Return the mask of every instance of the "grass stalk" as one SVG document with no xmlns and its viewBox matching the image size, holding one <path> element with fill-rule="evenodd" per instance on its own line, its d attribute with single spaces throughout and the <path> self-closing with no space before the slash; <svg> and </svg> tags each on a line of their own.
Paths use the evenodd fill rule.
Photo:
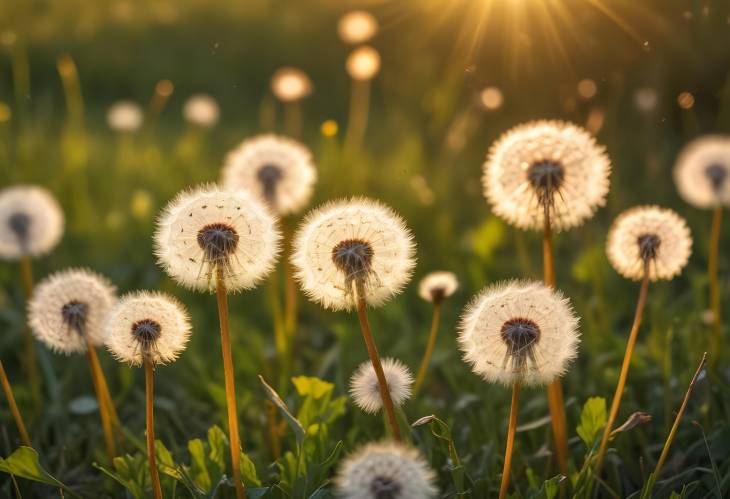
<svg viewBox="0 0 730 499">
<path fill-rule="evenodd" d="M 34 339 L 28 327 L 23 327 L 24 356 L 23 367 L 28 379 L 32 397 L 35 407 L 39 408 L 41 404 L 40 381 L 36 356 Z M 31 298 L 33 293 L 34 283 L 31 257 L 26 255 L 20 258 L 20 266 L 21 278 L 26 304 Z"/>
<path fill-rule="evenodd" d="M 510 479 L 512 459 L 517 421 L 518 405 L 519 399 L 520 385 L 518 381 L 513 384 L 508 428 L 502 476 L 499 495 L 499 499 L 503 499 L 506 497 Z"/>
<path fill-rule="evenodd" d="M 710 302 L 713 315 L 713 323 L 710 348 L 711 355 L 710 366 L 712 371 L 714 372 L 718 362 L 721 358 L 722 338 L 721 304 L 718 266 L 719 254 L 719 247 L 722 219 L 722 206 L 716 206 L 713 211 L 709 253 L 708 274 L 710 282 Z"/>
<path fill-rule="evenodd" d="M 303 122 L 301 103 L 300 101 L 293 101 L 289 102 L 286 102 L 284 106 L 284 128 L 286 135 L 295 139 L 300 139 L 302 132 L 302 120 Z"/>
<path fill-rule="evenodd" d="M 148 459 L 150 470 L 150 478 L 154 499 L 162 499 L 162 495 L 158 469 L 156 463 L 155 451 L 153 396 L 154 385 L 153 382 L 153 367 L 152 362 L 146 358 L 144 360 L 145 378 L 146 394 L 146 439 Z"/>
<path fill-rule="evenodd" d="M 414 398 L 417 396 L 425 379 L 432 356 L 437 336 L 440 320 L 441 302 L 434 302 L 431 326 L 427 346 L 422 359 L 414 386 Z"/>
<path fill-rule="evenodd" d="M 93 385 L 96 393 L 104 436 L 107 455 L 110 463 L 112 463 L 113 459 L 117 454 L 115 441 L 113 433 L 113 426 L 111 412 L 109 402 L 101 381 L 104 376 L 98 358 L 96 351 L 91 341 L 87 337 L 86 341 L 87 345 L 86 353 L 90 368 Z"/>
<path fill-rule="evenodd" d="M 367 126 L 370 102 L 370 80 L 352 80 L 351 85 L 351 93 L 347 132 L 345 138 L 345 149 L 349 151 L 355 151 L 359 149 L 363 140 Z"/>
<path fill-rule="evenodd" d="M 10 383 L 2 362 L 0 359 L 0 381 L 14 419 L 19 432 L 22 444 L 31 448 L 32 446 L 25 424 L 14 397 Z"/>
</svg>

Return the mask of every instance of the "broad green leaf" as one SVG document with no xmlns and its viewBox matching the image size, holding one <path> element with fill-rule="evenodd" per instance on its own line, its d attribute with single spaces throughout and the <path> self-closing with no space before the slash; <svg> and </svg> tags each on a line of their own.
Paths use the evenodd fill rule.
<svg viewBox="0 0 730 499">
<path fill-rule="evenodd" d="M 20 477 L 42 483 L 58 488 L 62 489 L 74 497 L 79 497 L 78 495 L 57 479 L 48 473 L 39 463 L 39 455 L 33 448 L 25 446 L 21 446 L 8 457 L 4 459 L 0 457 L 0 471 Z"/>
<path fill-rule="evenodd" d="M 292 378 L 292 382 L 293 382 L 299 395 L 303 397 L 310 395 L 315 399 L 318 399 L 332 392 L 334 385 L 331 383 L 327 382 L 315 377 L 299 376 Z"/>
<path fill-rule="evenodd" d="M 146 457 L 141 454 L 133 455 L 127 455 L 116 457 L 113 461 L 114 471 L 111 471 L 101 466 L 95 464 L 94 466 L 126 488 L 135 499 L 143 499 L 147 497 L 146 489 L 149 482 L 148 467 Z"/>
<path fill-rule="evenodd" d="M 200 487 L 208 492 L 212 487 L 212 481 L 206 463 L 205 446 L 201 439 L 194 439 L 189 441 L 187 446 L 189 454 L 191 458 L 190 473 L 193 481 Z"/>
<path fill-rule="evenodd" d="M 262 482 L 258 479 L 256 469 L 254 464 L 247 454 L 241 451 L 240 458 L 240 471 L 242 478 L 244 482 L 247 486 L 251 486 L 260 487 Z"/>
<path fill-rule="evenodd" d="M 227 437 L 220 427 L 215 425 L 208 429 L 209 457 L 210 461 L 216 464 L 221 474 L 225 473 L 226 466 L 225 455 L 228 444 Z"/>
<path fill-rule="evenodd" d="M 560 483 L 565 477 L 562 475 L 557 475 L 544 482 L 538 494 L 538 499 L 554 499 L 558 495 L 560 487 Z"/>
<path fill-rule="evenodd" d="M 577 428 L 577 433 L 589 449 L 593 447 L 596 438 L 599 433 L 605 426 L 607 422 L 606 400 L 601 397 L 591 397 L 585 403 L 581 412 L 580 422 Z"/>
</svg>

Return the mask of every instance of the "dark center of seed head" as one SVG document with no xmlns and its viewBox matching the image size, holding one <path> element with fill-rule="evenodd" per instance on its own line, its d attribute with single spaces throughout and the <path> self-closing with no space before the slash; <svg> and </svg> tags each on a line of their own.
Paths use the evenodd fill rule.
<svg viewBox="0 0 730 499">
<path fill-rule="evenodd" d="M 501 328 L 501 337 L 507 346 L 507 355 L 514 370 L 521 370 L 524 366 L 528 359 L 535 363 L 534 350 L 534 344 L 540 339 L 540 331 L 539 327 L 534 321 L 524 318 L 517 318 L 506 321 Z"/>
<path fill-rule="evenodd" d="M 216 223 L 205 226 L 198 232 L 197 241 L 204 253 L 205 261 L 217 265 L 226 265 L 230 256 L 236 249 L 240 237 L 232 226 L 222 223 Z"/>
<path fill-rule="evenodd" d="M 431 296 L 432 302 L 436 304 L 440 304 L 445 298 L 446 291 L 445 288 L 441 287 L 435 287 L 430 290 L 430 294 Z"/>
<path fill-rule="evenodd" d="M 83 331 L 85 326 L 88 313 L 88 305 L 79 301 L 73 300 L 63 305 L 61 311 L 64 322 L 72 329 L 81 334 Z"/>
<path fill-rule="evenodd" d="M 161 326 L 158 322 L 151 319 L 144 319 L 137 322 L 132 325 L 132 334 L 142 347 L 143 353 L 149 351 L 161 334 Z"/>
<path fill-rule="evenodd" d="M 662 240 L 656 234 L 645 234 L 638 237 L 639 253 L 644 262 L 655 259 Z"/>
<path fill-rule="evenodd" d="M 400 484 L 387 477 L 375 477 L 371 484 L 371 490 L 372 494 L 375 499 L 396 499 L 401 489 Z"/>
<path fill-rule="evenodd" d="M 364 280 L 370 272 L 374 253 L 371 245 L 365 241 L 356 239 L 343 240 L 335 246 L 332 251 L 332 258 L 336 267 L 345 274 L 348 284 L 355 280 Z"/>
<path fill-rule="evenodd" d="M 25 213 L 18 212 L 10 215 L 10 216 L 7 220 L 8 225 L 11 230 L 22 243 L 26 242 L 28 238 L 31 224 L 31 217 Z"/>
<path fill-rule="evenodd" d="M 266 164 L 260 168 L 257 173 L 257 179 L 262 183 L 264 197 L 270 202 L 275 199 L 276 188 L 283 175 L 280 167 L 273 164 Z"/>
<path fill-rule="evenodd" d="M 726 179 L 728 175 L 728 171 L 727 168 L 720 164 L 711 164 L 705 168 L 705 174 L 709 180 L 714 190 L 717 191 L 721 190 Z"/>
<path fill-rule="evenodd" d="M 564 167 L 558 162 L 550 160 L 543 160 L 534 163 L 530 166 L 527 172 L 527 178 L 534 190 L 537 191 L 539 199 L 541 203 L 552 203 L 553 199 L 553 195 L 561 186 L 564 179 Z"/>
</svg>

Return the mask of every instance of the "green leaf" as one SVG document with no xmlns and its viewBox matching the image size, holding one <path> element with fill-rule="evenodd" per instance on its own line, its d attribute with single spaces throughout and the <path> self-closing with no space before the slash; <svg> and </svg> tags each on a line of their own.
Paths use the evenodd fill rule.
<svg viewBox="0 0 730 499">
<path fill-rule="evenodd" d="M 581 412 L 580 422 L 577 428 L 577 433 L 589 449 L 592 448 L 599 433 L 605 426 L 607 422 L 606 400 L 601 397 L 591 397 L 586 402 Z"/>
<path fill-rule="evenodd" d="M 190 473 L 193 481 L 200 487 L 208 492 L 212 487 L 212 481 L 206 463 L 205 446 L 201 439 L 193 439 L 188 442 L 187 448 L 191 458 Z"/>
<path fill-rule="evenodd" d="M 262 482 L 258 479 L 256 469 L 254 464 L 247 454 L 241 451 L 240 458 L 240 472 L 243 480 L 246 485 L 250 487 L 251 486 L 260 487 Z"/>
<path fill-rule="evenodd" d="M 267 396 L 278 408 L 293 430 L 295 434 L 298 443 L 301 444 L 303 441 L 306 433 L 302 425 L 290 411 L 285 403 L 271 386 L 267 384 L 263 377 L 259 375 L 259 378 L 265 390 Z"/>
<path fill-rule="evenodd" d="M 129 455 L 120 456 L 113 459 L 113 464 L 115 471 L 111 471 L 94 463 L 95 467 L 126 488 L 135 499 L 143 499 L 147 497 L 146 490 L 149 479 L 149 475 L 146 457 L 141 454 L 137 454 L 133 456 Z"/>
<path fill-rule="evenodd" d="M 318 399 L 332 392 L 334 388 L 333 384 L 322 380 L 316 377 L 298 376 L 291 379 L 296 389 L 300 396 L 304 397 L 310 394 L 314 399 Z"/>
<path fill-rule="evenodd" d="M 208 441 L 210 449 L 209 452 L 209 460 L 216 465 L 221 475 L 225 472 L 226 466 L 225 456 L 228 443 L 226 435 L 221 428 L 215 425 L 208 429 Z"/>
<path fill-rule="evenodd" d="M 476 255 L 485 260 L 489 260 L 495 251 L 503 242 L 505 230 L 504 225 L 497 217 L 488 217 L 479 227 L 475 229 L 471 235 L 472 243 L 472 247 Z"/>
<path fill-rule="evenodd" d="M 560 482 L 565 478 L 563 475 L 557 475 L 544 482 L 538 494 L 538 498 L 543 499 L 554 499 L 558 495 L 560 486 Z"/>
<path fill-rule="evenodd" d="M 65 485 L 42 468 L 39 462 L 39 455 L 33 448 L 25 446 L 21 446 L 8 457 L 4 459 L 0 457 L 0 471 L 62 489 L 74 497 L 81 497 Z"/>
</svg>

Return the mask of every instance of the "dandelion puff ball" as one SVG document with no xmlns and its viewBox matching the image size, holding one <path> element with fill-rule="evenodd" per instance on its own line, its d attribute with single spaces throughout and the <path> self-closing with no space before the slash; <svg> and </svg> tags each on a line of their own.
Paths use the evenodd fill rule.
<svg viewBox="0 0 730 499">
<path fill-rule="evenodd" d="M 428 274 L 419 282 L 419 296 L 423 299 L 430 302 L 438 304 L 455 293 L 459 286 L 457 277 L 453 272 L 443 271 L 436 271 Z"/>
<path fill-rule="evenodd" d="M 691 253 L 692 243 L 691 233 L 685 220 L 672 210 L 655 206 L 638 206 L 624 212 L 614 221 L 608 235 L 606 252 L 610 263 L 618 273 L 627 278 L 637 281 L 643 279 L 645 260 L 648 265 L 650 280 L 670 279 L 679 274 L 688 262 Z"/>
<path fill-rule="evenodd" d="M 350 393 L 356 405 L 366 412 L 372 414 L 377 413 L 383 407 L 377 376 L 371 362 L 367 361 L 361 364 L 352 376 L 350 382 Z M 385 358 L 382 361 L 382 366 L 390 393 L 392 401 L 395 406 L 399 407 L 410 398 L 412 391 L 413 377 L 407 366 L 397 359 Z"/>
<path fill-rule="evenodd" d="M 367 444 L 346 458 L 339 467 L 335 480 L 336 496 L 342 499 L 434 499 L 439 491 L 434 484 L 435 475 L 418 450 L 401 443 L 386 441 Z"/>
<path fill-rule="evenodd" d="M 104 322 L 109 311 L 116 302 L 116 289 L 105 277 L 86 269 L 77 269 L 73 268 L 55 273 L 47 277 L 37 284 L 28 305 L 28 317 L 29 325 L 36 338 L 54 351 L 66 354 L 84 352 L 87 347 L 86 339 L 96 346 L 105 344 L 105 335 Z"/>
<path fill-rule="evenodd" d="M 415 262 L 415 244 L 411 234 L 404 221 L 392 210 L 379 202 L 364 198 L 329 202 L 309 213 L 295 235 L 291 260 L 302 288 L 309 298 L 332 310 L 353 310 L 356 306 L 356 293 L 362 293 L 366 302 L 373 306 L 379 305 L 401 291 L 411 277 Z"/>
<path fill-rule="evenodd" d="M 139 291 L 123 296 L 110 312 L 105 325 L 107 347 L 117 360 L 139 367 L 147 357 L 152 364 L 165 364 L 175 361 L 186 346 L 191 332 L 190 321 L 187 312 L 181 303 L 171 296 L 157 292 Z"/>
<path fill-rule="evenodd" d="M 219 271 L 229 292 L 252 288 L 273 270 L 279 251 L 280 234 L 275 217 L 269 212 L 265 206 L 245 191 L 227 191 L 211 185 L 183 192 L 164 209 L 158 220 L 155 236 L 155 251 L 159 263 L 171 277 L 182 285 L 195 290 L 211 290 L 215 287 L 216 275 Z"/>
<path fill-rule="evenodd" d="M 245 190 L 255 194 L 257 198 L 271 207 L 273 211 L 282 216 L 298 212 L 309 203 L 317 178 L 317 174 L 310 150 L 298 141 L 270 134 L 255 137 L 245 141 L 227 154 L 222 171 L 222 185 L 229 190 Z"/>
<path fill-rule="evenodd" d="M 473 371 L 489 382 L 498 382 L 508 386 L 516 382 L 530 386 L 549 384 L 565 373 L 569 364 L 576 356 L 579 343 L 578 319 L 575 315 L 569 300 L 560 293 L 538 282 L 509 281 L 485 288 L 466 308 L 461 318 L 458 339 L 465 361 L 471 364 Z"/>
<path fill-rule="evenodd" d="M 144 119 L 144 115 L 141 107 L 137 104 L 131 101 L 119 101 L 111 105 L 107 113 L 107 124 L 113 130 L 121 132 L 132 132 L 138 130 L 141 126 Z"/>
<path fill-rule="evenodd" d="M 276 71 L 272 77 L 271 82 L 271 89 L 274 96 L 283 102 L 296 102 L 310 95 L 312 91 L 312 83 L 309 77 L 300 69 L 289 67 L 285 67 Z"/>
<path fill-rule="evenodd" d="M 60 206 L 52 194 L 45 189 L 37 186 L 23 186 L 7 187 L 0 191 L 0 258 L 11 260 L 17 260 L 24 256 L 38 257 L 48 253 L 59 243 L 64 231 L 64 216 Z"/>
<path fill-rule="evenodd" d="M 218 103 L 212 96 L 204 94 L 196 94 L 187 99 L 184 105 L 183 112 L 184 118 L 190 123 L 205 128 L 213 127 L 218 122 L 220 111 Z"/>
<path fill-rule="evenodd" d="M 340 18 L 337 28 L 339 36 L 345 43 L 352 44 L 356 44 L 363 43 L 371 39 L 378 32 L 378 24 L 376 19 L 373 15 L 366 11 L 356 10 L 347 13 Z"/>
<path fill-rule="evenodd" d="M 360 81 L 367 81 L 373 78 L 379 72 L 381 61 L 380 56 L 377 50 L 369 46 L 361 46 L 354 50 L 348 57 L 346 61 L 346 70 L 352 79 Z"/>
<path fill-rule="evenodd" d="M 547 209 L 552 227 L 561 230 L 581 225 L 586 220 L 593 216 L 598 207 L 603 206 L 609 188 L 610 162 L 603 146 L 599 145 L 587 130 L 571 123 L 544 120 L 525 123 L 508 131 L 493 144 L 483 167 L 482 181 L 485 195 L 495 214 L 521 229 L 542 230 Z"/>
<path fill-rule="evenodd" d="M 683 149 L 678 158 L 674 170 L 674 179 L 680 194 L 684 200 L 690 204 L 699 208 L 713 208 L 719 205 L 730 205 L 730 136 L 714 135 L 708 135 L 694 140 Z"/>
</svg>

